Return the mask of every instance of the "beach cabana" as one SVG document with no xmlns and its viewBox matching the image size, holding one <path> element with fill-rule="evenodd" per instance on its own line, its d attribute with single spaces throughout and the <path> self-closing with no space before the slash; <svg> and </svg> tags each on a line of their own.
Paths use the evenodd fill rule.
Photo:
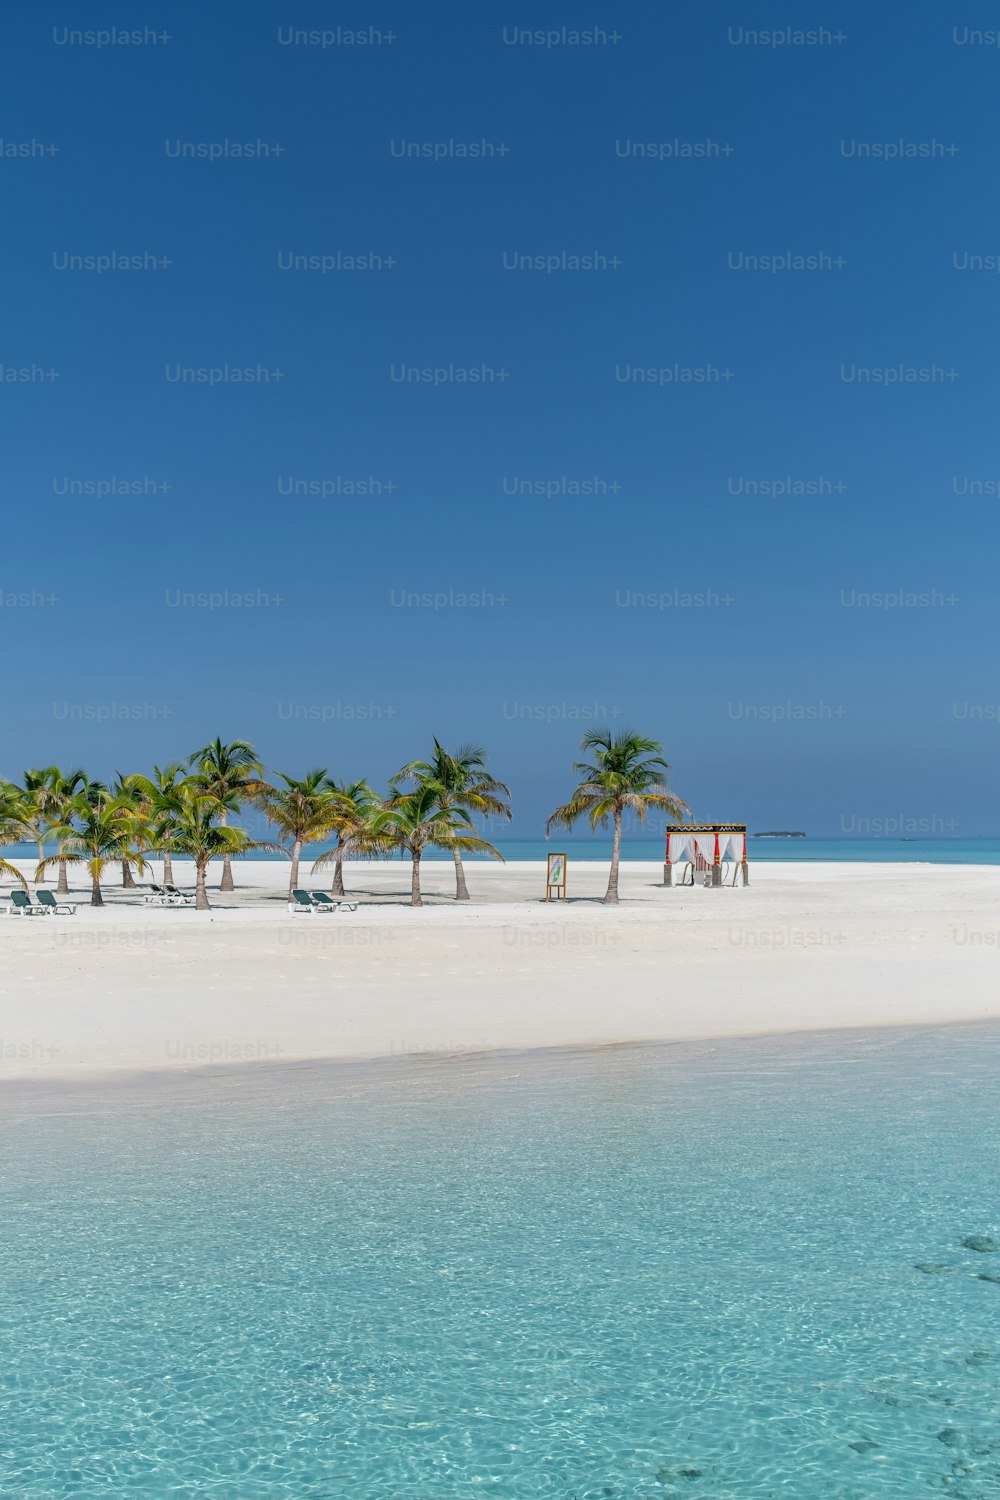
<svg viewBox="0 0 1000 1500">
<path fill-rule="evenodd" d="M 694 884 L 697 875 L 707 875 L 706 883 L 718 888 L 726 883 L 725 865 L 732 865 L 731 885 L 735 885 L 742 871 L 742 885 L 748 885 L 747 838 L 747 825 L 731 824 L 702 825 L 690 824 L 667 826 L 663 885 L 674 885 L 674 865 L 686 865 L 677 884 Z"/>
</svg>

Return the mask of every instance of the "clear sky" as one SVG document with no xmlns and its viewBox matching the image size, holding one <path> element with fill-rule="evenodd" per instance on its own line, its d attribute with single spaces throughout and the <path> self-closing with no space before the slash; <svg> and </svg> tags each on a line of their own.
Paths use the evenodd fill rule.
<svg viewBox="0 0 1000 1500">
<path fill-rule="evenodd" d="M 3 15 L 2 145 L 4 314 L 0 344 L 6 546 L 2 570 L 5 776 L 51 760 L 105 776 L 179 758 L 212 736 L 251 738 L 274 768 L 383 779 L 431 741 L 481 741 L 516 795 L 517 833 L 529 837 L 567 791 L 582 729 L 631 726 L 664 741 L 675 787 L 701 817 L 836 835 L 860 819 L 922 819 L 929 832 L 997 833 L 998 657 L 998 79 L 995 6 L 831 4 L 344 4 L 133 2 L 22 6 Z M 84 258 L 118 256 L 141 268 L 99 270 Z M 136 31 L 141 41 L 87 37 L 102 28 Z"/>
</svg>

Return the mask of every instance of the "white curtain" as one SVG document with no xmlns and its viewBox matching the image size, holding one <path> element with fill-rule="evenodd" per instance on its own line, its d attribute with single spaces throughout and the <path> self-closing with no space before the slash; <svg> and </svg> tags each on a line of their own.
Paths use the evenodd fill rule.
<svg viewBox="0 0 1000 1500">
<path fill-rule="evenodd" d="M 742 861 L 743 855 L 744 834 L 740 833 L 732 833 L 725 835 L 720 835 L 720 858 L 724 860 L 728 858 L 735 862 Z"/>
<path fill-rule="evenodd" d="M 667 836 L 669 841 L 668 854 L 668 859 L 673 862 L 678 862 L 689 856 L 689 849 L 693 842 L 693 835 L 672 833 Z"/>
<path fill-rule="evenodd" d="M 714 863 L 716 835 L 712 833 L 702 833 L 694 836 L 694 842 L 698 851 L 706 862 L 710 864 Z"/>
<path fill-rule="evenodd" d="M 716 834 L 712 833 L 670 833 L 669 838 L 668 859 L 673 862 L 679 862 L 685 859 L 694 860 L 696 850 L 708 864 L 714 863 Z M 729 859 L 736 862 L 742 861 L 744 835 L 740 833 L 719 834 L 720 862 Z"/>
</svg>

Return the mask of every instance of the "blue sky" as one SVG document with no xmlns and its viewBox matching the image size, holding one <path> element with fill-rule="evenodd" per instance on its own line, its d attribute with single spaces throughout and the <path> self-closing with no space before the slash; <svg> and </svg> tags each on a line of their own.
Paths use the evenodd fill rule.
<svg viewBox="0 0 1000 1500">
<path fill-rule="evenodd" d="M 837 834 L 857 818 L 923 818 L 931 832 L 998 833 L 997 508 L 997 276 L 973 258 L 1000 255 L 996 191 L 998 49 L 974 39 L 996 16 L 973 3 L 956 19 L 926 3 L 894 16 L 863 6 L 605 6 L 227 4 L 36 6 L 5 15 L 2 107 L 6 315 L 0 343 L 7 543 L 2 572 L 7 717 L 2 773 L 56 760 L 105 775 L 179 757 L 214 735 L 251 738 L 273 767 L 385 778 L 431 740 L 483 742 L 516 795 L 517 833 L 530 837 L 565 793 L 583 728 L 633 726 L 664 741 L 675 787 L 700 817 Z M 263 383 L 184 381 L 180 370 L 281 372 Z M 755 31 L 823 28 L 820 41 L 765 46 Z M 748 257 L 814 256 L 813 269 L 747 270 Z M 147 35 L 138 45 L 74 39 L 72 33 L 119 27 Z M 117 255 L 148 268 L 99 272 L 69 258 Z M 244 142 L 266 142 L 272 154 L 205 159 Z M 329 270 L 283 269 L 291 257 L 326 257 Z M 519 257 L 553 257 L 553 270 L 507 269 Z M 74 494 L 115 481 L 152 493 Z M 326 46 L 282 39 L 343 28 Z M 597 44 L 572 45 L 571 27 L 601 29 Z M 381 41 L 346 45 L 349 29 L 375 30 Z M 522 31 L 552 30 L 551 46 L 523 41 Z M 484 141 L 494 152 L 460 157 L 454 148 Z M 348 269 L 349 257 L 377 256 L 376 269 Z M 437 384 L 398 376 L 441 369 Z M 562 269 L 590 254 L 598 269 Z"/>
</svg>

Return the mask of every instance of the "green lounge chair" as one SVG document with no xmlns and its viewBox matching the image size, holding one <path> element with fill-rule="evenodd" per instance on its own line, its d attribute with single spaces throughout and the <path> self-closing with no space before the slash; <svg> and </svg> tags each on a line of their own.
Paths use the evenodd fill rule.
<svg viewBox="0 0 1000 1500">
<path fill-rule="evenodd" d="M 60 902 L 51 891 L 43 889 L 36 891 L 36 898 L 40 908 L 47 910 L 57 915 L 75 915 L 77 910 L 77 904 Z"/>
<path fill-rule="evenodd" d="M 152 882 L 149 891 L 143 894 L 143 903 L 148 906 L 168 906 L 173 907 L 191 904 L 195 898 L 185 896 L 171 888 L 165 888 Z"/>
<path fill-rule="evenodd" d="M 13 913 L 28 915 L 39 914 L 47 914 L 47 907 L 33 904 L 30 896 L 26 891 L 14 889 L 11 894 L 11 906 L 9 910 Z"/>
<path fill-rule="evenodd" d="M 144 904 L 149 905 L 159 905 L 174 904 L 172 898 L 170 898 L 162 887 L 152 882 L 148 891 L 144 892 L 143 897 Z"/>
<path fill-rule="evenodd" d="M 291 892 L 289 903 L 289 909 L 291 913 L 307 912 L 313 913 L 321 909 L 312 900 L 307 891 L 296 889 Z"/>
<path fill-rule="evenodd" d="M 325 909 L 355 911 L 359 903 L 333 899 L 327 892 L 314 890 L 310 893 L 313 901 L 317 906 Z"/>
<path fill-rule="evenodd" d="M 181 892 L 174 884 L 167 883 L 164 888 L 166 895 L 175 901 L 185 905 L 191 905 L 195 903 L 197 897 L 192 893 Z"/>
</svg>

